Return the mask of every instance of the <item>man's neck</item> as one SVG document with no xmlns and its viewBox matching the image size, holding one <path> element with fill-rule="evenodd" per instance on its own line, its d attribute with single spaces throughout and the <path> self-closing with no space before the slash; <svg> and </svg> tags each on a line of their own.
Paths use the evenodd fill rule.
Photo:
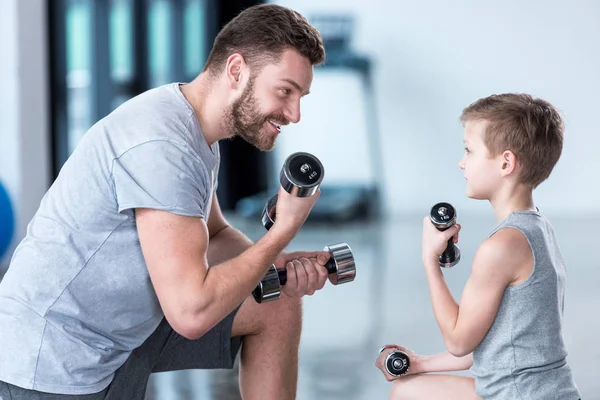
<svg viewBox="0 0 600 400">
<path fill-rule="evenodd" d="M 227 93 L 216 88 L 221 83 L 217 81 L 211 82 L 208 77 L 207 73 L 203 73 L 189 83 L 181 86 L 181 90 L 184 96 L 192 106 L 198 119 L 201 131 L 204 136 L 206 141 L 209 146 L 222 139 L 227 138 L 222 128 L 222 119 L 225 111 L 226 97 L 220 93 Z"/>
</svg>

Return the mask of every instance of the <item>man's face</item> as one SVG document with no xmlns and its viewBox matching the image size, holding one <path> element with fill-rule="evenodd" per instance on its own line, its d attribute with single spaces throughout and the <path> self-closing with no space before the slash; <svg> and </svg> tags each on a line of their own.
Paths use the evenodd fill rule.
<svg viewBox="0 0 600 400">
<path fill-rule="evenodd" d="M 282 126 L 292 123 L 297 123 L 300 119 L 300 99 L 308 93 L 313 77 L 313 69 L 309 60 L 293 50 L 287 50 L 283 53 L 279 64 L 269 64 L 263 67 L 256 76 L 251 76 L 240 96 L 233 102 L 226 114 L 225 119 L 226 129 L 230 130 L 233 135 L 242 137 L 246 141 L 262 151 L 269 151 L 273 149 Z"/>
</svg>

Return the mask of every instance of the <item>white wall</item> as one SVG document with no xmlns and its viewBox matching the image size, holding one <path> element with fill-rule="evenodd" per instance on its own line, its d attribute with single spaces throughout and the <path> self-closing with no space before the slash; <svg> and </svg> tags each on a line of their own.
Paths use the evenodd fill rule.
<svg viewBox="0 0 600 400">
<path fill-rule="evenodd" d="M 4 0 L 0 14 L 0 51 L 2 62 L 0 62 L 0 179 L 9 192 L 16 216 L 16 229 L 12 249 L 23 236 L 28 223 L 35 212 L 43 195 L 48 188 L 50 175 L 49 132 L 47 104 L 47 42 L 45 2 L 37 0 Z M 0 270 L 7 265 L 11 255 L 9 250 L 0 262 Z"/>
<path fill-rule="evenodd" d="M 597 99 L 600 84 L 600 3 L 581 0 L 572 1 L 510 0 L 492 3 L 473 0 L 446 1 L 328 0 L 284 0 L 275 2 L 291 7 L 307 16 L 320 12 L 350 12 L 358 18 L 354 46 L 357 51 L 371 55 L 376 62 L 375 81 L 382 138 L 381 152 L 384 168 L 385 205 L 392 214 L 425 213 L 434 202 L 443 200 L 453 202 L 460 210 L 471 213 L 488 212 L 488 205 L 471 201 L 464 196 L 464 180 L 457 164 L 462 154 L 462 129 L 457 119 L 463 108 L 478 98 L 500 92 L 527 92 L 548 99 L 563 111 L 567 128 L 563 154 L 552 175 L 536 192 L 536 203 L 546 213 L 565 213 L 591 211 L 600 200 L 599 174 L 600 170 Z M 297 126 L 288 128 L 281 137 L 274 168 L 279 169 L 283 158 L 294 150 L 312 148 L 323 157 L 327 179 L 349 179 L 348 165 L 369 165 L 363 146 L 369 134 L 356 79 L 338 76 L 336 84 L 317 70 L 311 93 L 303 102 L 302 120 Z M 353 176 L 358 182 L 370 179 L 372 172 Z M 353 163 L 343 158 L 348 154 L 354 155 Z M 349 150 L 337 148 L 340 144 L 349 145 Z"/>
</svg>

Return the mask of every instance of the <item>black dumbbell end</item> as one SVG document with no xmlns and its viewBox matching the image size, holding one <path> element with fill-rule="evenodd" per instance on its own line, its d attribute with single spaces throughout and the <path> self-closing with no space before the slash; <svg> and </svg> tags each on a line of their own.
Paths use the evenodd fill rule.
<svg viewBox="0 0 600 400">
<path fill-rule="evenodd" d="M 451 268 L 455 266 L 455 265 L 459 263 L 461 257 L 461 253 L 459 247 L 453 244 L 451 248 L 446 250 L 439 258 L 439 263 L 440 267 L 447 268 Z"/>
<path fill-rule="evenodd" d="M 385 360 L 385 366 L 388 373 L 393 376 L 399 376 L 403 375 L 407 373 L 410 367 L 410 359 L 407 354 L 399 350 L 395 350 L 388 355 Z"/>
<path fill-rule="evenodd" d="M 352 251 L 349 245 L 345 243 L 339 243 L 323 247 L 325 251 L 330 252 L 330 258 L 325 266 L 329 274 L 329 279 L 332 284 L 338 285 L 354 281 L 356 274 L 356 269 L 355 262 Z"/>
<path fill-rule="evenodd" d="M 450 204 L 446 202 L 441 202 L 434 205 L 431 209 L 430 214 L 430 218 L 431 222 L 435 225 L 437 229 L 442 231 L 447 229 L 454 225 L 456 220 L 456 211 L 454 207 Z"/>
</svg>

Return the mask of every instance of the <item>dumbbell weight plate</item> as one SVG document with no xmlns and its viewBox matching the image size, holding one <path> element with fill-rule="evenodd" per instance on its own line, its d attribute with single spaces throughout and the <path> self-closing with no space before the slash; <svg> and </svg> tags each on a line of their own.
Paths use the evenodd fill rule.
<svg viewBox="0 0 600 400">
<path fill-rule="evenodd" d="M 289 193 L 298 197 L 309 197 L 315 193 L 323 179 L 324 175 L 324 169 L 320 161 L 314 156 L 308 153 L 298 152 L 290 155 L 286 160 L 280 172 L 280 185 Z M 278 195 L 274 194 L 266 203 L 261 216 L 263 226 L 268 230 L 273 226 L 275 220 Z"/>
<path fill-rule="evenodd" d="M 351 282 L 355 279 L 356 273 L 355 261 L 350 246 L 345 243 L 340 243 L 338 244 L 330 245 L 324 247 L 324 251 L 330 252 L 331 256 L 326 266 L 329 273 L 329 279 L 332 284 L 337 285 Z"/>
<path fill-rule="evenodd" d="M 454 207 L 448 203 L 442 202 L 434 205 L 430 212 L 430 219 L 432 222 L 438 229 L 443 230 L 447 229 L 455 224 L 456 212 Z"/>
<path fill-rule="evenodd" d="M 407 354 L 401 351 L 397 350 L 390 352 L 386 358 L 384 364 L 387 371 L 390 375 L 398 377 L 407 373 L 410 367 L 410 359 Z"/>
<path fill-rule="evenodd" d="M 303 152 L 297 152 L 290 155 L 285 161 L 280 173 L 280 185 L 289 193 L 298 197 L 309 197 L 315 193 L 323 179 L 324 175 L 324 169 L 319 159 L 311 154 Z"/>
<path fill-rule="evenodd" d="M 276 195 L 271 196 L 267 202 L 263 210 L 261 218 L 263 226 L 268 230 L 273 226 L 275 219 L 276 206 L 278 197 L 277 193 Z"/>
<path fill-rule="evenodd" d="M 279 275 L 276 266 L 272 265 L 252 293 L 253 296 L 257 303 L 261 303 L 270 301 L 275 300 L 279 298 L 281 293 L 281 285 Z"/>
</svg>

